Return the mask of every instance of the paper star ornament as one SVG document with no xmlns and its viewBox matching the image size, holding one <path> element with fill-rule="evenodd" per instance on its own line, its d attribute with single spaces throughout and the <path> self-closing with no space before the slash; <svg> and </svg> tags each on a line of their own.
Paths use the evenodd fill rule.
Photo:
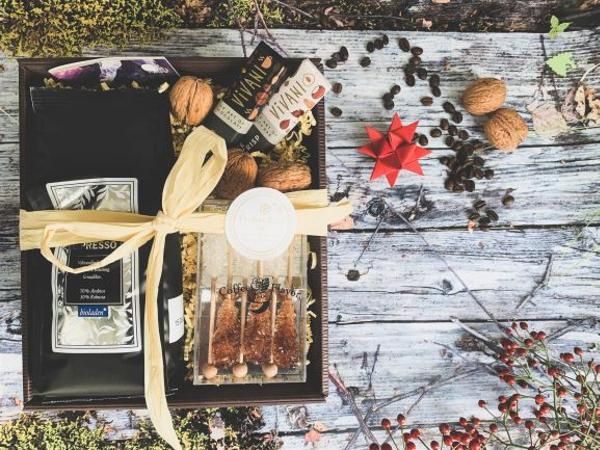
<svg viewBox="0 0 600 450">
<path fill-rule="evenodd" d="M 375 159 L 375 163 L 370 180 L 372 181 L 385 175 L 390 187 L 393 187 L 401 170 L 407 170 L 423 176 L 423 172 L 419 162 L 419 159 L 429 154 L 430 151 L 412 142 L 419 121 L 417 121 L 406 126 L 403 125 L 397 113 L 395 113 L 386 135 L 371 127 L 366 127 L 366 132 L 371 142 L 359 148 L 359 152 Z"/>
</svg>

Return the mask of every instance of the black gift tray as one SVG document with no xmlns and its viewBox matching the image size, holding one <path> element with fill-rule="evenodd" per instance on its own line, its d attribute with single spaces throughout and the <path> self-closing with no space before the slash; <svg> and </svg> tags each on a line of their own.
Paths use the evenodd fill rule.
<svg viewBox="0 0 600 450">
<path fill-rule="evenodd" d="M 175 408 L 183 408 L 317 402 L 324 400 L 328 392 L 328 320 L 327 297 L 327 246 L 325 237 L 308 236 L 310 250 L 316 254 L 317 264 L 314 269 L 308 269 L 308 282 L 315 300 L 310 309 L 318 316 L 311 322 L 313 341 L 309 350 L 306 382 L 258 385 L 193 386 L 190 381 L 168 398 L 169 405 Z M 23 367 L 24 410 L 57 409 L 144 408 L 145 403 L 143 398 L 90 399 L 86 401 L 65 399 L 55 403 L 44 403 L 31 393 L 30 343 L 38 331 L 28 326 L 35 311 L 28 307 L 27 279 L 36 275 L 28 272 L 22 257 L 21 268 L 22 291 Z M 59 65 L 81 60 L 81 58 L 19 58 L 20 145 L 20 169 L 21 179 L 20 202 L 24 207 L 23 181 L 30 174 L 29 139 L 32 133 L 30 122 L 32 115 L 29 87 L 42 85 L 49 69 Z M 245 59 L 239 58 L 167 57 L 181 75 L 192 75 L 211 78 L 219 84 L 227 86 L 233 82 Z M 316 129 L 304 141 L 311 154 L 309 162 L 313 176 L 311 189 L 327 188 L 325 157 L 325 117 L 323 100 L 313 110 L 317 123 Z M 287 60 L 292 65 L 298 65 L 301 60 L 292 58 Z"/>
</svg>

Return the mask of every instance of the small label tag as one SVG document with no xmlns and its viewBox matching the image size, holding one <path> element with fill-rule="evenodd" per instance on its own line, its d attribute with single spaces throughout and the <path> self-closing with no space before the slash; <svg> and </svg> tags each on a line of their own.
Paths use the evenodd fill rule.
<svg viewBox="0 0 600 450">
<path fill-rule="evenodd" d="M 102 305 L 79 305 L 78 308 L 78 317 L 95 318 L 93 317 L 102 318 L 107 318 L 109 315 L 109 310 L 108 306 Z"/>
<path fill-rule="evenodd" d="M 183 298 L 183 294 L 168 300 L 169 328 L 169 343 L 173 343 L 179 340 L 184 334 L 184 317 Z"/>
</svg>

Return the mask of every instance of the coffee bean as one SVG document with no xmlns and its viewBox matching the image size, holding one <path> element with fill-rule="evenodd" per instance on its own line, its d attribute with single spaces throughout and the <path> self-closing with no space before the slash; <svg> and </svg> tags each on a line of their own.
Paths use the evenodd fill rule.
<svg viewBox="0 0 600 450">
<path fill-rule="evenodd" d="M 421 67 L 417 69 L 417 74 L 418 78 L 422 80 L 426 80 L 427 79 L 428 73 L 426 69 Z"/>
<path fill-rule="evenodd" d="M 461 112 L 457 111 L 455 111 L 452 116 L 452 119 L 455 123 L 460 124 L 463 120 L 463 116 Z"/>
<path fill-rule="evenodd" d="M 482 167 L 480 166 L 482 166 L 486 163 L 485 162 L 482 157 L 476 156 L 473 159 L 473 161 L 474 165 Z"/>
<path fill-rule="evenodd" d="M 467 165 L 464 170 L 464 174 L 465 178 L 469 179 L 473 178 L 474 173 L 474 169 L 472 165 Z"/>
<path fill-rule="evenodd" d="M 409 74 L 405 76 L 405 81 L 408 86 L 411 87 L 415 86 L 416 81 L 414 75 L 410 74 Z"/>
<path fill-rule="evenodd" d="M 342 61 L 346 61 L 348 59 L 349 53 L 347 47 L 343 46 L 340 49 L 339 53 Z"/>
<path fill-rule="evenodd" d="M 486 144 L 480 141 L 473 141 L 474 149 L 476 151 L 480 151 L 486 148 Z"/>
<path fill-rule="evenodd" d="M 342 115 L 342 111 L 340 108 L 336 107 L 332 107 L 330 110 L 331 114 L 335 117 L 339 117 Z"/>
<path fill-rule="evenodd" d="M 416 47 L 412 47 L 410 51 L 411 51 L 412 54 L 416 56 L 420 56 L 423 52 L 423 49 L 415 46 Z"/>
<path fill-rule="evenodd" d="M 455 183 L 454 179 L 453 179 L 449 177 L 444 182 L 444 186 L 446 190 L 452 191 L 454 187 Z"/>
<path fill-rule="evenodd" d="M 446 118 L 440 120 L 440 128 L 445 131 L 448 130 L 449 126 L 449 122 Z"/>
<path fill-rule="evenodd" d="M 486 212 L 487 216 L 493 221 L 498 221 L 499 217 L 497 213 L 492 209 L 487 209 Z"/>
<path fill-rule="evenodd" d="M 513 204 L 515 199 L 514 198 L 512 195 L 507 195 L 503 197 L 502 202 L 505 207 L 511 207 Z"/>
<path fill-rule="evenodd" d="M 419 142 L 419 145 L 423 147 L 428 145 L 429 142 L 427 137 L 424 135 L 420 135 L 418 142 Z"/>
<path fill-rule="evenodd" d="M 349 269 L 346 275 L 346 276 L 349 281 L 358 281 L 360 278 L 360 273 L 358 270 L 354 269 Z"/>
<path fill-rule="evenodd" d="M 485 178 L 489 180 L 493 179 L 494 175 L 494 171 L 491 169 L 486 169 L 484 173 Z"/>
<path fill-rule="evenodd" d="M 402 88 L 398 85 L 396 84 L 391 88 L 390 93 L 391 91 L 392 95 L 396 95 L 400 93 L 401 89 Z"/>
<path fill-rule="evenodd" d="M 472 180 L 466 179 L 468 180 L 464 180 L 463 185 L 464 183 L 465 190 L 468 192 L 473 192 L 475 188 L 475 182 Z"/>
<path fill-rule="evenodd" d="M 466 130 L 463 129 L 458 132 L 458 137 L 463 140 L 467 140 L 469 138 L 469 134 L 467 130 Z"/>
<path fill-rule="evenodd" d="M 469 220 L 475 221 L 479 219 L 480 218 L 480 214 L 477 212 L 471 212 L 468 217 Z"/>
<path fill-rule="evenodd" d="M 442 135 L 442 131 L 438 128 L 435 128 L 430 131 L 430 136 L 436 138 L 440 137 Z"/>
<path fill-rule="evenodd" d="M 389 37 L 385 34 L 384 34 L 381 39 L 382 39 L 382 40 L 384 44 L 384 45 L 388 45 L 389 43 Z"/>
<path fill-rule="evenodd" d="M 418 133 L 414 133 L 413 137 L 411 142 L 414 143 L 416 143 L 418 140 L 420 136 L 420 134 Z"/>
<path fill-rule="evenodd" d="M 371 53 L 375 50 L 375 46 L 373 42 L 372 43 L 371 41 L 366 44 L 366 48 L 369 53 Z"/>
<path fill-rule="evenodd" d="M 394 109 L 395 105 L 394 101 L 384 102 L 384 107 L 386 110 L 390 110 Z"/>
<path fill-rule="evenodd" d="M 433 103 L 433 98 L 431 97 L 425 96 L 427 97 L 422 97 L 420 101 L 423 106 L 431 106 Z"/>
<path fill-rule="evenodd" d="M 479 199 L 473 203 L 473 207 L 477 210 L 483 209 L 486 205 L 486 203 L 483 199 Z"/>
<path fill-rule="evenodd" d="M 449 147 L 452 147 L 453 143 L 454 145 L 454 140 L 452 136 L 447 136 L 445 140 L 445 144 Z"/>
<path fill-rule="evenodd" d="M 450 158 L 447 156 L 443 156 L 438 159 L 438 160 L 441 164 L 446 165 L 448 165 Z"/>
<path fill-rule="evenodd" d="M 398 41 L 399 47 L 402 51 L 407 52 L 411 51 L 410 50 L 410 45 L 409 41 L 405 38 L 400 38 Z"/>
<path fill-rule="evenodd" d="M 457 161 L 461 164 L 462 164 L 467 160 L 468 156 L 466 152 L 464 150 L 460 149 L 457 153 L 457 157 L 456 155 Z"/>
<path fill-rule="evenodd" d="M 365 56 L 360 60 L 360 64 L 362 67 L 366 67 L 370 65 L 371 61 L 371 59 L 369 57 Z"/>
<path fill-rule="evenodd" d="M 439 86 L 440 82 L 440 78 L 438 74 L 432 74 L 430 77 L 429 82 L 430 86 Z"/>
<path fill-rule="evenodd" d="M 484 174 L 483 170 L 477 167 L 474 170 L 474 174 L 475 178 L 479 179 L 483 179 L 484 175 Z"/>
<path fill-rule="evenodd" d="M 479 224 L 479 229 L 482 231 L 487 232 L 491 229 L 491 225 L 489 224 Z"/>
<path fill-rule="evenodd" d="M 414 56 L 409 59 L 409 63 L 415 66 L 420 66 L 422 61 L 421 58 L 417 56 Z"/>
<path fill-rule="evenodd" d="M 464 192 L 465 189 L 463 184 L 460 184 L 456 183 L 453 189 L 453 192 Z"/>
<path fill-rule="evenodd" d="M 453 104 L 451 102 L 447 101 L 442 104 L 444 111 L 451 114 L 455 112 L 455 108 Z"/>
<path fill-rule="evenodd" d="M 325 64 L 326 64 L 327 67 L 331 69 L 335 69 L 336 68 L 338 63 L 337 62 L 335 59 L 328 59 Z"/>
<path fill-rule="evenodd" d="M 381 50 L 383 48 L 384 44 L 383 40 L 379 38 L 377 38 L 374 43 L 374 47 L 379 50 Z"/>
<path fill-rule="evenodd" d="M 415 73 L 416 72 L 416 68 L 415 66 L 411 64 L 406 64 L 408 65 L 404 66 L 404 73 L 407 75 L 411 75 Z"/>
<path fill-rule="evenodd" d="M 441 89 L 437 86 L 431 86 L 431 93 L 436 97 L 440 97 L 441 95 Z"/>
<path fill-rule="evenodd" d="M 467 143 L 468 144 L 464 144 L 463 148 L 466 150 L 469 155 L 472 155 L 474 151 L 474 149 L 472 145 Z"/>
<path fill-rule="evenodd" d="M 491 219 L 490 218 L 486 216 L 482 216 L 479 220 L 479 224 L 482 225 L 486 226 L 490 224 L 491 223 Z"/>
<path fill-rule="evenodd" d="M 392 101 L 393 101 L 393 95 L 390 91 L 390 93 L 385 93 L 383 96 L 383 98 L 384 102 L 388 103 Z"/>
<path fill-rule="evenodd" d="M 332 90 L 335 94 L 339 94 L 342 92 L 343 86 L 340 82 L 334 82 L 332 86 Z"/>
<path fill-rule="evenodd" d="M 451 148 L 455 151 L 459 151 L 463 149 L 463 144 L 459 141 L 455 141 Z"/>
<path fill-rule="evenodd" d="M 448 128 L 448 133 L 452 136 L 456 136 L 458 132 L 457 127 L 454 125 L 450 125 Z"/>
</svg>

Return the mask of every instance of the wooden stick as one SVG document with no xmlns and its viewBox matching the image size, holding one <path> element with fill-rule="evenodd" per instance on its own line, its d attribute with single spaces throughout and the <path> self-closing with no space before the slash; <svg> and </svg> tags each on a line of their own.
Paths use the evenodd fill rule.
<svg viewBox="0 0 600 450">
<path fill-rule="evenodd" d="M 216 311 L 216 305 L 217 291 L 216 286 L 218 278 L 214 277 L 211 280 L 211 290 L 209 318 L 209 329 L 207 362 L 203 365 L 202 370 L 203 375 L 208 379 L 214 378 L 217 374 L 218 370 L 213 363 L 213 339 Z"/>
<path fill-rule="evenodd" d="M 289 289 L 293 288 L 292 284 L 293 280 L 293 274 L 294 252 L 294 240 L 293 240 L 288 249 L 287 268 L 287 275 L 286 284 Z"/>
<path fill-rule="evenodd" d="M 242 363 L 244 362 L 244 340 L 246 320 L 247 308 L 247 291 L 248 290 L 244 289 L 241 294 L 241 316 L 240 320 L 241 326 L 240 351 L 239 356 L 239 362 Z M 247 280 L 244 280 L 243 285 L 247 288 Z"/>
<path fill-rule="evenodd" d="M 227 287 L 231 289 L 233 282 L 233 251 L 232 247 L 228 244 L 227 245 Z"/>
</svg>

